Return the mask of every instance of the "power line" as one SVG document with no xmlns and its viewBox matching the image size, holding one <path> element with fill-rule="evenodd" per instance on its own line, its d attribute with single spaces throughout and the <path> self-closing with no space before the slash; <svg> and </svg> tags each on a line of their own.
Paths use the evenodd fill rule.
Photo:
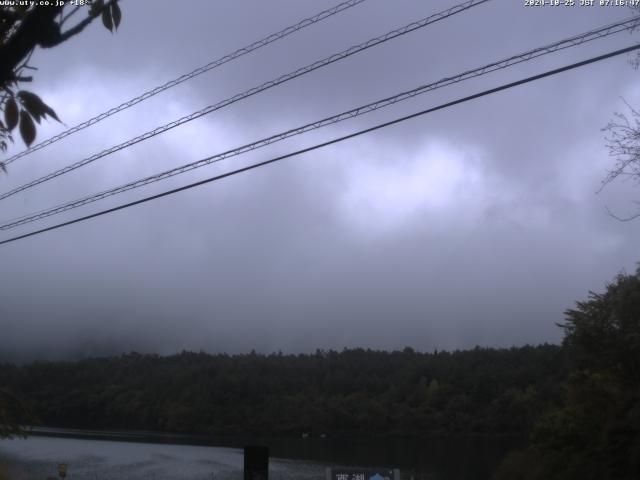
<svg viewBox="0 0 640 480">
<path fill-rule="evenodd" d="M 107 190 L 50 208 L 6 221 L 0 225 L 0 230 L 6 230 L 57 214 L 137 188 L 226 159 L 326 126 L 330 125 L 374 111 L 414 97 L 427 92 L 499 70 L 555 52 L 626 30 L 636 28 L 640 22 L 640 15 L 630 19 L 596 29 L 541 47 L 471 70 L 424 85 L 323 119 L 261 139 L 257 141 L 214 155 Z"/>
<path fill-rule="evenodd" d="M 367 0 L 348 0 L 288 27 L 221 57 L 176 78 L 143 93 L 136 97 L 54 136 L 27 149 L 7 159 L 4 163 L 8 165 L 18 159 L 50 145 L 72 134 L 82 130 L 99 122 L 117 113 L 127 109 L 170 88 L 174 87 L 195 77 L 202 74 L 290 35 L 302 29 L 317 23 L 336 14 L 362 3 Z"/>
<path fill-rule="evenodd" d="M 337 53 L 257 86 L 169 123 L 147 132 L 125 142 L 88 157 L 0 195 L 1 200 L 86 165 L 106 156 L 132 146 L 188 122 L 208 114 L 266 90 L 330 64 L 395 38 L 449 17 L 491 0 L 468 0 L 468 1 L 399 28 Z"/>
<path fill-rule="evenodd" d="M 0 245 L 9 243 L 94 218 L 170 195 L 254 169 L 340 142 L 427 114 L 504 90 L 587 65 L 629 52 L 640 49 L 640 43 L 636 45 L 618 50 L 586 60 L 568 65 L 487 90 L 402 117 L 322 143 L 264 161 L 167 191 L 75 219 L 1 241 Z"/>
</svg>

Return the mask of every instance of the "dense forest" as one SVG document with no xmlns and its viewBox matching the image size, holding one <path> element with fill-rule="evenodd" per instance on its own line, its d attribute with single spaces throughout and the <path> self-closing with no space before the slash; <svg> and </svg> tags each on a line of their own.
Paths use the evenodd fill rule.
<svg viewBox="0 0 640 480">
<path fill-rule="evenodd" d="M 39 424 L 59 427 L 153 430 L 197 434 L 266 433 L 280 435 L 322 434 L 413 435 L 468 433 L 525 434 L 538 413 L 561 404 L 566 363 L 563 350 L 555 345 L 507 349 L 477 349 L 457 352 L 418 353 L 409 348 L 394 352 L 351 349 L 340 352 L 320 351 L 310 355 L 254 354 L 232 356 L 185 352 L 166 357 L 133 353 L 117 357 L 88 359 L 69 363 L 35 363 L 23 366 L 4 364 L 0 369 L 0 384 L 25 401 Z"/>
</svg>

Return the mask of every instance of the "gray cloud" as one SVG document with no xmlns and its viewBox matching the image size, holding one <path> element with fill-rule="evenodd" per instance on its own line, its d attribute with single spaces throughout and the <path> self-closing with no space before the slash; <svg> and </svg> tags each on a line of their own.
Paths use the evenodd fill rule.
<svg viewBox="0 0 640 480">
<path fill-rule="evenodd" d="M 3 280 L 0 289 L 0 356 L 22 359 L 132 350 L 171 352 L 185 348 L 213 351 L 301 351 L 349 346 L 380 348 L 459 348 L 559 341 L 562 312 L 592 289 L 599 289 L 621 269 L 635 269 L 640 223 L 618 223 L 605 214 L 605 204 L 625 213 L 639 193 L 633 185 L 618 183 L 595 195 L 610 163 L 600 128 L 628 102 L 640 103 L 636 72 L 621 57 L 443 111 L 278 164 L 85 223 L 0 247 Z M 237 146 L 258 138 L 623 18 L 628 10 L 594 7 L 526 8 L 515 2 L 496 1 L 271 90 L 3 202 L 2 218 L 14 217 Z M 126 2 L 122 30 L 113 36 L 97 25 L 65 46 L 34 56 L 39 69 L 34 87 L 70 126 L 171 78 L 315 12 L 332 2 L 281 2 L 189 2 L 189 8 L 176 8 L 175 2 Z M 0 182 L 7 189 L 324 56 L 449 6 L 452 2 L 372 1 L 172 90 L 14 164 Z M 422 96 L 407 103 L 298 138 L 51 219 L 48 224 L 260 160 L 512 80 L 630 44 L 635 38 L 624 34 Z M 39 139 L 60 132 L 64 127 L 51 123 L 39 131 Z M 29 228 L 4 233 L 2 239 Z"/>
</svg>

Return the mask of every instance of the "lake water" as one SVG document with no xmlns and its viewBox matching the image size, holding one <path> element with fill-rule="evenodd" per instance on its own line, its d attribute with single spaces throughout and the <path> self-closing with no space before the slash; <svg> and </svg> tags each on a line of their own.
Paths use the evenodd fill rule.
<svg viewBox="0 0 640 480">
<path fill-rule="evenodd" d="M 8 466 L 13 476 L 29 479 L 43 479 L 56 474 L 58 462 L 68 463 L 68 480 L 121 480 L 138 479 L 161 480 L 167 479 L 212 480 L 242 479 L 243 453 L 242 449 L 212 447 L 122 442 L 96 440 L 31 437 L 27 439 L 0 440 L 0 457 Z M 272 459 L 270 463 L 270 479 L 324 479 L 324 466 L 307 462 Z"/>
<path fill-rule="evenodd" d="M 243 451 L 238 448 L 62 438 L 32 436 L 27 439 L 0 440 L 0 462 L 9 466 L 12 479 L 45 479 L 56 474 L 57 464 L 63 462 L 69 465 L 68 480 L 131 480 L 135 479 L 162 480 L 176 479 L 193 480 L 221 480 L 242 479 Z M 227 443 L 232 445 L 263 444 L 270 447 L 270 480 L 324 480 L 326 466 L 335 465 L 400 468 L 404 480 L 414 473 L 416 479 L 443 480 L 487 480 L 505 453 L 519 443 L 513 439 L 493 439 L 474 437 L 463 439 L 402 440 L 290 439 L 235 439 Z"/>
</svg>

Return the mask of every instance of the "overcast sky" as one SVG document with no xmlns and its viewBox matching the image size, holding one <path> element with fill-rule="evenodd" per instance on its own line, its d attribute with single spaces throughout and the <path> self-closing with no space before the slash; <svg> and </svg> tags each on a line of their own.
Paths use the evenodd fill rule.
<svg viewBox="0 0 640 480">
<path fill-rule="evenodd" d="M 126 210 L 0 247 L 0 357 L 22 360 L 136 351 L 170 353 L 184 349 L 214 352 L 302 352 L 341 347 L 459 349 L 477 345 L 497 347 L 560 341 L 563 312 L 623 271 L 632 272 L 640 258 L 640 220 L 622 224 L 606 214 L 605 206 L 622 215 L 632 212 L 640 188 L 620 181 L 595 194 L 613 160 L 608 155 L 602 127 L 629 104 L 640 106 L 640 74 L 622 56 L 438 112 L 275 164 Z M 264 92 L 0 203 L 1 220 L 36 211 L 212 154 L 630 16 L 630 10 L 622 7 L 524 7 L 524 0 L 495 0 Z M 338 3 L 334 0 L 244 0 L 192 1 L 139 0 L 122 2 L 123 18 L 120 30 L 112 35 L 98 22 L 61 47 L 36 52 L 31 63 L 38 67 L 33 87 L 69 127 L 210 61 Z M 369 0 L 360 5 L 161 94 L 137 106 L 10 165 L 8 175 L 0 178 L 1 192 L 331 54 L 454 5 L 457 0 Z M 640 33 L 620 34 L 434 92 L 373 113 L 14 230 L 1 233 L 0 240 L 314 144 L 503 83 L 639 42 Z M 52 121 L 38 129 L 38 142 L 66 128 Z M 18 140 L 10 153 L 23 147 Z"/>
</svg>

